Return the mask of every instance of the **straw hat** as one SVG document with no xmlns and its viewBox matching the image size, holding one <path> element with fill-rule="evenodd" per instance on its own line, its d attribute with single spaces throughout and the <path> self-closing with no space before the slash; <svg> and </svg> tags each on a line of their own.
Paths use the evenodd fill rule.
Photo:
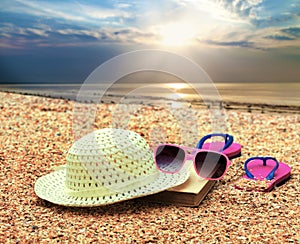
<svg viewBox="0 0 300 244">
<path fill-rule="evenodd" d="M 37 195 L 41 198 L 56 204 L 68 206 L 77 206 L 84 207 L 105 205 L 156 193 L 181 184 L 185 182 L 189 176 L 189 171 L 187 170 L 174 174 L 165 174 L 158 171 L 154 163 L 152 151 L 146 141 L 138 134 L 128 130 L 105 128 L 91 133 L 76 141 L 69 150 L 66 158 L 67 162 L 64 166 L 58 168 L 56 171 L 41 177 L 36 181 L 34 189 Z"/>
</svg>

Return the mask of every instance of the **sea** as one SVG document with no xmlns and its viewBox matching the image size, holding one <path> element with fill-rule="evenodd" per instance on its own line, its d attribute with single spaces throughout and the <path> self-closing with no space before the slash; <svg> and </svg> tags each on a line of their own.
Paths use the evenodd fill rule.
<svg viewBox="0 0 300 244">
<path fill-rule="evenodd" d="M 109 102 L 127 102 L 152 103 L 155 101 L 171 101 L 184 102 L 194 104 L 200 104 L 207 99 L 221 101 L 227 109 L 232 109 L 259 110 L 263 112 L 266 110 L 275 111 L 286 111 L 296 113 L 300 113 L 300 82 L 278 82 L 274 83 L 268 82 L 255 82 L 251 83 L 239 82 L 217 82 L 210 84 L 202 84 L 198 85 L 179 82 L 174 83 L 170 82 L 165 82 L 145 83 L 136 81 L 131 82 L 127 80 L 126 83 L 117 83 L 111 84 L 107 83 L 89 84 L 84 83 L 78 84 L 0 84 L 0 91 L 57 98 L 75 100 L 84 92 L 87 101 L 92 98 L 96 98 L 100 101 Z"/>
</svg>

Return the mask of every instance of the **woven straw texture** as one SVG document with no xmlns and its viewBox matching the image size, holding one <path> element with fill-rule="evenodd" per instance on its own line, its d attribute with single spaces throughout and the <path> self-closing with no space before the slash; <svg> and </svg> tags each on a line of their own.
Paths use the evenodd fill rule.
<svg viewBox="0 0 300 244">
<path fill-rule="evenodd" d="M 185 182 L 189 176 L 189 170 L 183 170 L 177 174 L 165 174 L 158 171 L 155 166 L 153 159 L 153 154 L 145 139 L 138 134 L 128 130 L 105 128 L 91 133 L 76 141 L 69 150 L 66 159 L 67 162 L 65 166 L 60 167 L 54 172 L 39 178 L 36 182 L 35 187 L 36 194 L 41 198 L 60 205 L 71 206 L 80 206 L 84 207 L 105 205 L 156 193 L 181 184 Z"/>
</svg>

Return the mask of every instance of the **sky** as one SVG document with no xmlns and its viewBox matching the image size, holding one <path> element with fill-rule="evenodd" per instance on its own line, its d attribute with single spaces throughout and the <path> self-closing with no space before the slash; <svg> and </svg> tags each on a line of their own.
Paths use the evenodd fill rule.
<svg viewBox="0 0 300 244">
<path fill-rule="evenodd" d="M 300 82 L 300 0 L 153 0 L 149 1 L 83 0 L 74 1 L 70 0 L 0 0 L 0 80 L 1 84 L 10 83 L 82 83 L 93 70 L 104 62 L 123 53 L 137 50 L 154 49 L 170 51 L 188 58 L 199 64 L 215 82 Z"/>
</svg>

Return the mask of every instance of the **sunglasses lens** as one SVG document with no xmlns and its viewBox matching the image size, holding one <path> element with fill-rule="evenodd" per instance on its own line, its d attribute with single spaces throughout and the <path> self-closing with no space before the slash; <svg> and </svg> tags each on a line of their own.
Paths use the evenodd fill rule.
<svg viewBox="0 0 300 244">
<path fill-rule="evenodd" d="M 211 152 L 198 152 L 196 156 L 195 161 L 196 169 L 200 177 L 204 178 L 208 178 L 215 179 L 219 178 L 225 173 L 227 164 L 227 160 L 225 156 L 217 153 Z"/>
<path fill-rule="evenodd" d="M 158 147 L 155 155 L 156 163 L 159 169 L 165 172 L 174 173 L 178 171 L 181 167 L 183 163 L 185 157 L 185 153 L 183 149 L 174 146 L 168 145 L 164 145 Z"/>
</svg>

